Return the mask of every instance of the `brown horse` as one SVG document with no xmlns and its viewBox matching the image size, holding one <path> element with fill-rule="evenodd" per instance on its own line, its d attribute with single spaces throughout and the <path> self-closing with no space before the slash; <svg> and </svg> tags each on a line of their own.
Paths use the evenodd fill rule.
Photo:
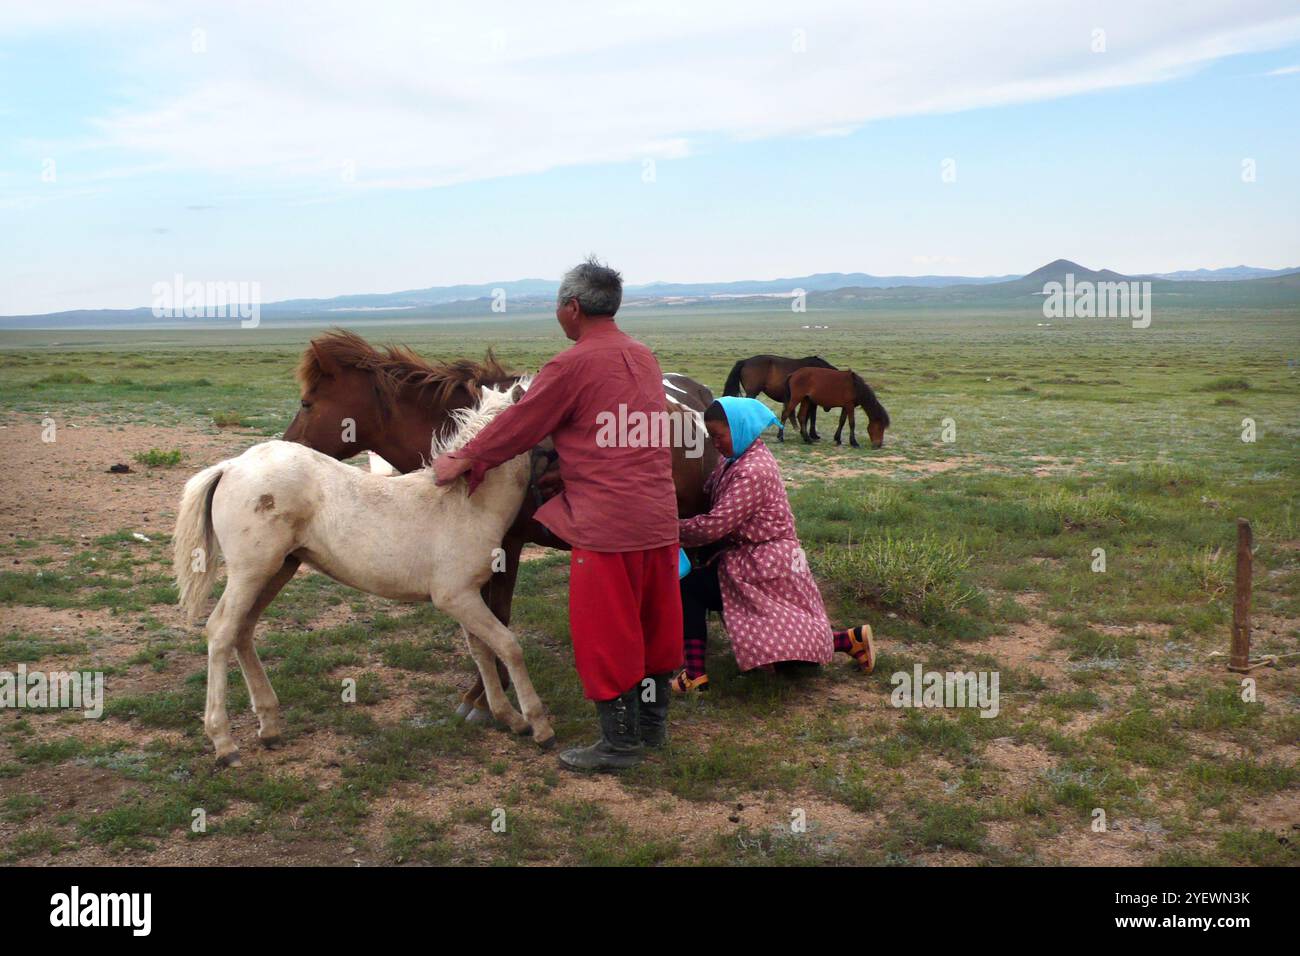
<svg viewBox="0 0 1300 956">
<path fill-rule="evenodd" d="M 843 371 L 821 368 L 803 368 L 789 376 L 787 387 L 788 396 L 782 418 L 793 417 L 797 405 L 801 434 L 805 442 L 811 441 L 804 427 L 817 405 L 827 411 L 838 406 L 842 411 L 834 442 L 840 445 L 845 419 L 849 422 L 851 447 L 860 447 L 855 435 L 855 406 L 860 406 L 868 418 L 868 433 L 873 449 L 883 446 L 884 432 L 890 425 L 889 415 L 869 385 L 857 374 L 848 369 Z"/>
<path fill-rule="evenodd" d="M 788 400 L 786 383 L 792 373 L 806 367 L 829 369 L 836 368 L 817 356 L 810 356 L 798 359 L 769 355 L 756 355 L 735 363 L 724 384 L 723 396 L 736 396 L 755 397 L 761 393 L 786 408 Z M 807 435 L 814 441 L 821 439 L 816 430 L 816 406 L 810 412 Z M 786 417 L 783 411 L 779 427 L 778 440 L 783 442 Z"/>
<path fill-rule="evenodd" d="M 335 330 L 315 338 L 304 352 L 296 372 L 301 388 L 301 408 L 283 436 L 341 460 L 371 450 L 404 473 L 419 469 L 428 458 L 432 436 L 449 428 L 451 410 L 473 406 L 483 385 L 499 388 L 513 384 L 521 377 L 505 370 L 489 351 L 483 363 L 466 360 L 433 363 L 402 347 L 375 348 L 353 332 Z M 494 574 L 483 590 L 483 598 L 495 616 L 508 627 L 522 547 L 529 543 L 566 550 L 570 547 L 532 517 L 550 487 L 559 479 L 553 467 L 528 496 L 502 542 L 505 570 Z M 718 461 L 715 448 L 704 438 L 701 424 L 702 454 L 692 458 L 680 444 L 673 447 L 673 475 L 680 517 L 689 517 L 707 510 L 710 502 L 702 486 Z M 704 388 L 682 376 L 670 376 L 683 395 L 674 394 L 668 410 L 703 412 L 691 386 Z M 459 713 L 482 720 L 488 712 L 481 677 L 463 697 Z"/>
<path fill-rule="evenodd" d="M 430 363 L 405 347 L 374 348 L 360 336 L 346 330 L 332 330 L 311 341 L 301 358 L 295 374 L 301 386 L 300 409 L 284 435 L 284 440 L 298 442 L 341 460 L 368 451 L 375 452 L 404 474 L 420 468 L 428 458 L 431 438 L 451 425 L 450 411 L 474 405 L 482 385 L 498 388 L 514 384 L 519 378 L 506 371 L 489 351 L 483 363 L 466 360 Z"/>
</svg>

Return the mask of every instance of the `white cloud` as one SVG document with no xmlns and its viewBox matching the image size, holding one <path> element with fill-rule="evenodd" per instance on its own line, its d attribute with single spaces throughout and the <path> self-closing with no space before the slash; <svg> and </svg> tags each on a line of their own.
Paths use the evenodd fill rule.
<svg viewBox="0 0 1300 956">
<path fill-rule="evenodd" d="M 422 3 L 325 3 L 302 9 L 289 5 L 138 4 L 111 6 L 50 3 L 0 14 L 0 36 L 92 29 L 118 54 L 131 105 L 88 119 L 96 135 L 82 147 L 111 147 L 163 167 L 261 179 L 319 194 L 351 188 L 422 188 L 581 164 L 681 157 L 707 136 L 752 139 L 792 135 L 842 135 L 875 119 L 1025 102 L 1174 78 L 1220 56 L 1284 44 L 1300 37 L 1300 19 L 1292 2 L 1097 2 L 1047 9 L 1035 2 L 858 3 L 664 2 L 569 3 L 561 14 L 531 3 L 429 5 Z M 1106 53 L 1091 50 L 1095 28 L 1106 30 Z M 191 52 L 192 30 L 202 29 L 207 52 Z"/>
</svg>

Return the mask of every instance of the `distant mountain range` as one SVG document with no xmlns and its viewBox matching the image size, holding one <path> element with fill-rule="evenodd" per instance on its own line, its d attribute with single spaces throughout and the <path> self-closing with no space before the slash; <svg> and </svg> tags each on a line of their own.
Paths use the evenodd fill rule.
<svg viewBox="0 0 1300 956">
<path fill-rule="evenodd" d="M 1270 270 L 1241 265 L 1234 267 L 1230 267 L 1211 270 L 1207 269 L 1185 270 L 1168 273 L 1156 273 L 1151 277 L 1172 280 L 1201 281 L 1228 281 L 1242 279 L 1261 278 L 1281 276 L 1300 271 L 1300 266 L 1287 269 Z"/>
<path fill-rule="evenodd" d="M 1013 275 L 982 277 L 948 276 L 875 276 L 864 273 L 821 273 L 806 276 L 765 280 L 744 280 L 714 283 L 677 283 L 659 282 L 625 286 L 625 299 L 660 299 L 676 297 L 720 297 L 744 295 L 789 294 L 797 287 L 809 292 L 851 287 L 881 288 L 899 286 L 937 287 L 971 284 L 990 284 L 1019 278 Z M 503 289 L 508 299 L 535 297 L 555 297 L 560 289 L 558 280 L 524 279 L 491 283 L 442 286 L 400 292 L 352 295 L 321 299 L 295 299 L 266 304 L 262 311 L 317 312 L 356 310 L 405 309 L 490 298 Z"/>
<path fill-rule="evenodd" d="M 769 280 L 747 280 L 713 283 L 652 283 L 625 287 L 625 309 L 665 306 L 734 304 L 760 306 L 772 299 L 788 298 L 802 288 L 810 306 L 845 308 L 880 306 L 1004 306 L 1029 303 L 1042 296 L 1044 283 L 1073 275 L 1075 282 L 1151 281 L 1153 294 L 1177 296 L 1182 304 L 1216 307 L 1236 304 L 1274 307 L 1300 304 L 1300 269 L 1271 270 L 1242 266 L 1213 270 L 1201 269 L 1130 277 L 1107 269 L 1096 270 L 1059 258 L 1023 276 L 876 276 L 865 273 L 824 273 Z M 512 313 L 544 311 L 552 305 L 559 288 L 556 281 L 533 278 L 492 283 L 440 286 L 399 292 L 350 295 L 321 299 L 295 299 L 261 304 L 261 321 L 321 324 L 463 318 L 493 315 L 489 305 L 502 289 Z M 0 329 L 148 328 L 229 324 L 231 319 L 156 318 L 149 307 L 123 310 L 79 310 L 41 315 L 0 316 Z"/>
<path fill-rule="evenodd" d="M 964 307 L 1013 308 L 1041 303 L 1047 282 L 1065 282 L 1068 275 L 1076 282 L 1150 282 L 1152 296 L 1158 301 L 1202 308 L 1244 307 L 1300 307 L 1300 269 L 1292 271 L 1258 270 L 1267 274 L 1260 277 L 1214 281 L 1162 278 L 1155 276 L 1127 276 L 1108 269 L 1094 270 L 1069 260 L 1057 259 L 1020 278 L 982 285 L 959 285 L 936 288 L 845 288 L 808 296 L 808 306 L 847 308 L 902 307 L 960 308 Z"/>
</svg>

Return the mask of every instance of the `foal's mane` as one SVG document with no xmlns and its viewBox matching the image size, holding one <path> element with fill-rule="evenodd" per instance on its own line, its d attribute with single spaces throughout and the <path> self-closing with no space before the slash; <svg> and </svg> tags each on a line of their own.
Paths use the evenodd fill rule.
<svg viewBox="0 0 1300 956">
<path fill-rule="evenodd" d="M 871 386 L 856 372 L 852 372 L 857 398 L 867 412 L 870 419 L 880 421 L 884 427 L 889 427 L 891 423 L 888 412 L 880 402 Z"/>
<path fill-rule="evenodd" d="M 502 367 L 489 347 L 483 362 L 461 359 L 443 362 L 426 360 L 407 347 L 399 345 L 376 348 L 356 333 L 341 329 L 333 329 L 313 339 L 303 354 L 296 370 L 296 377 L 304 390 L 314 387 L 325 374 L 321 366 L 321 356 L 345 368 L 354 368 L 371 374 L 384 409 L 390 411 L 404 389 L 414 389 L 420 399 L 446 406 L 457 388 L 464 387 L 473 400 L 480 398 L 480 386 L 512 383 L 517 377 Z"/>
<path fill-rule="evenodd" d="M 440 455 L 463 447 L 500 413 L 513 404 L 526 392 L 532 380 L 532 376 L 523 376 L 511 387 L 499 389 L 486 385 L 480 389 L 475 405 L 450 410 L 449 414 L 451 425 L 442 436 L 435 434 L 431 443 L 430 463 Z"/>
</svg>

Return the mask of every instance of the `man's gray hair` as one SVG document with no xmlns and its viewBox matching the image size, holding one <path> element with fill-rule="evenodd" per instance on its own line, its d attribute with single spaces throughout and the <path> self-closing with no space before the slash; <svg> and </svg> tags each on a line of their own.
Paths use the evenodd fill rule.
<svg viewBox="0 0 1300 956">
<path fill-rule="evenodd" d="M 621 305 L 622 291 L 622 278 L 620 273 L 601 263 L 593 254 L 565 274 L 560 285 L 557 302 L 562 305 L 571 299 L 576 298 L 581 309 L 588 316 L 614 315 Z"/>
</svg>

